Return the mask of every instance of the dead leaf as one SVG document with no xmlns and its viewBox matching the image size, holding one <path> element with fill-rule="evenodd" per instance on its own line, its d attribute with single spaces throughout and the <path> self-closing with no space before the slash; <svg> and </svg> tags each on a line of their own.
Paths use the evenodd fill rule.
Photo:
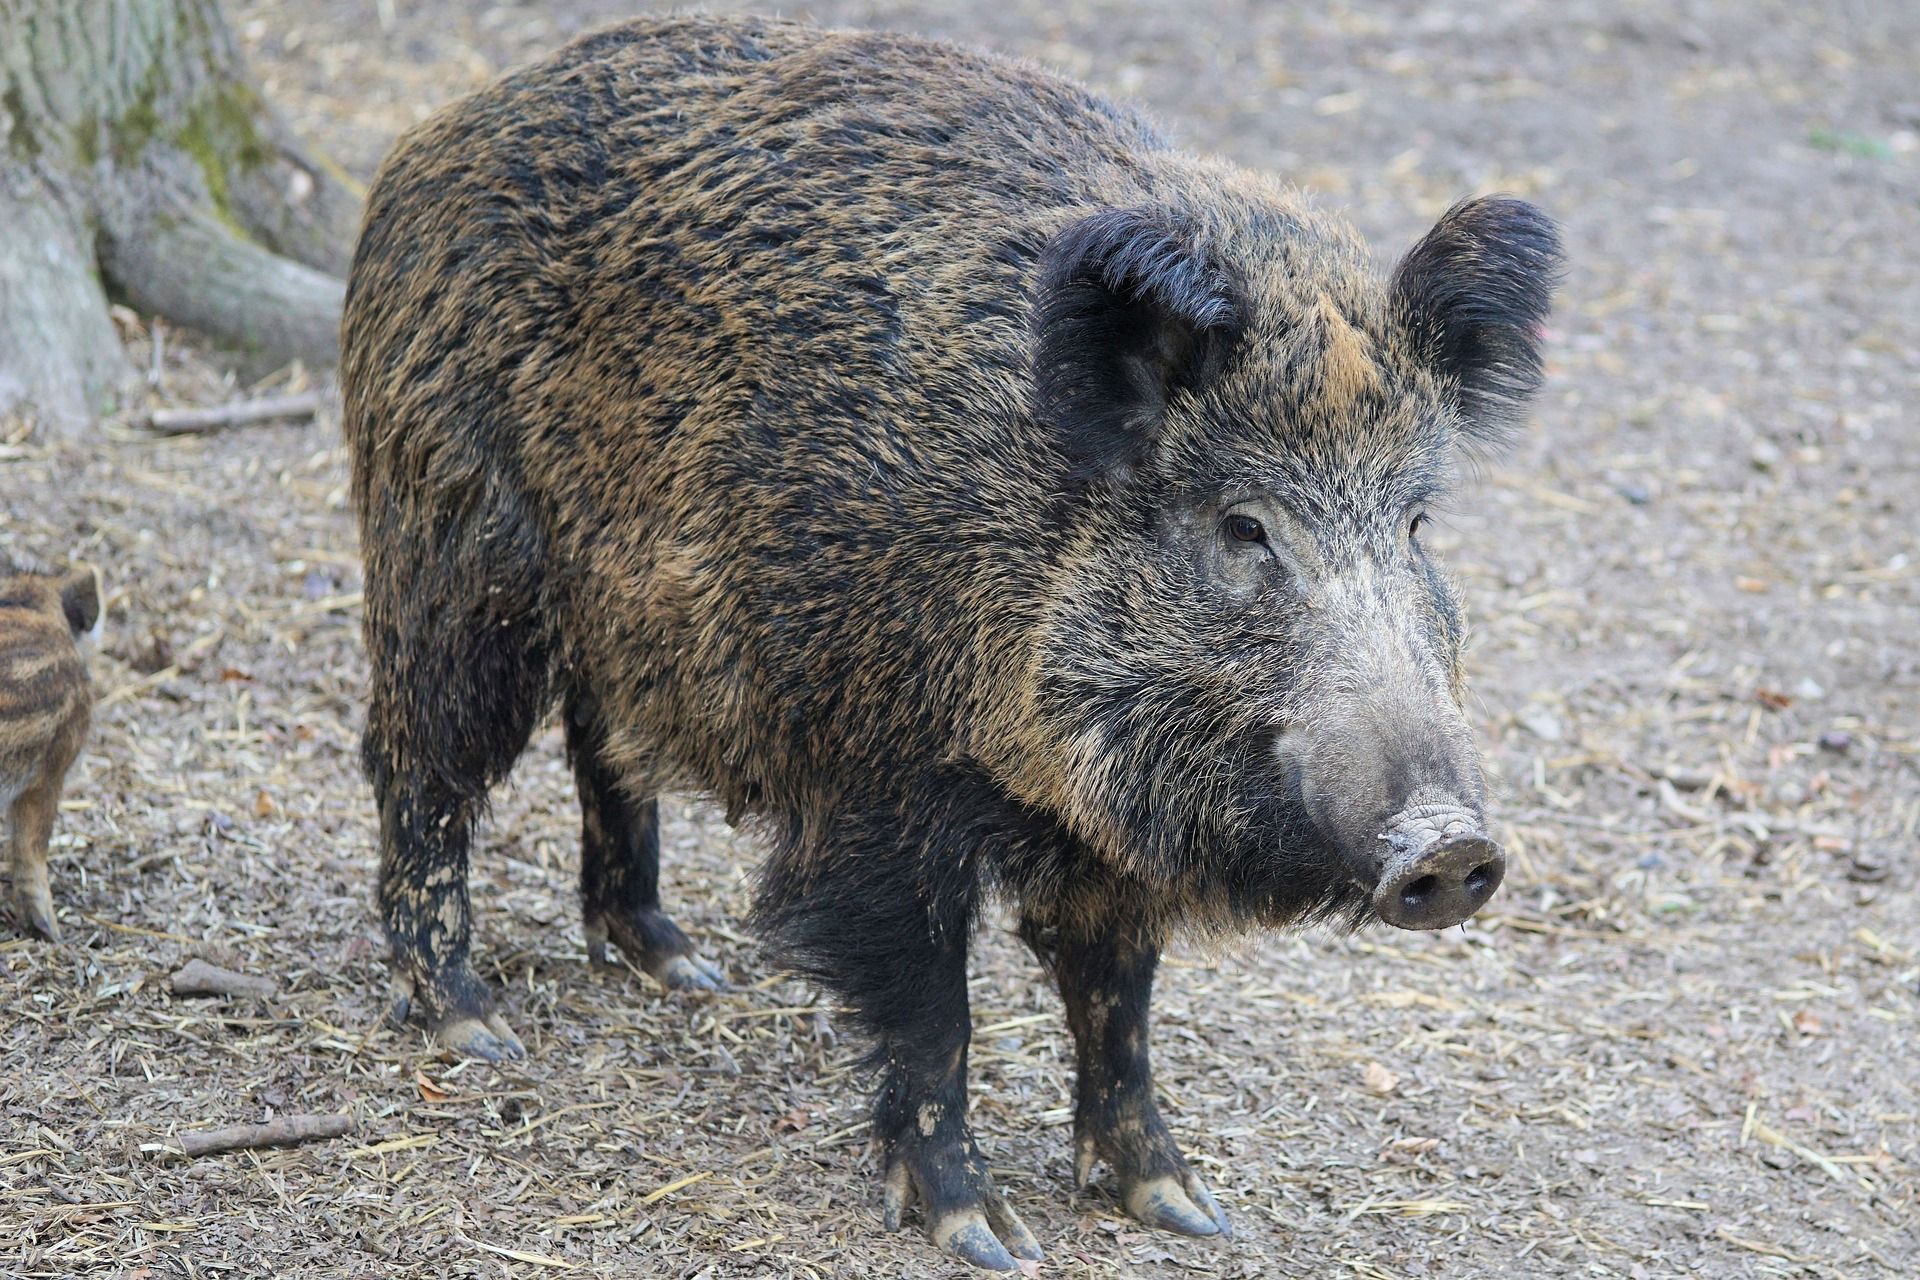
<svg viewBox="0 0 1920 1280">
<path fill-rule="evenodd" d="M 1363 1072 L 1363 1085 L 1371 1092 L 1381 1096 L 1390 1095 L 1397 1087 L 1401 1078 L 1376 1061 L 1368 1063 Z"/>
<path fill-rule="evenodd" d="M 430 1103 L 444 1102 L 451 1097 L 451 1093 L 428 1077 L 423 1070 L 417 1069 L 414 1082 L 423 1100 Z"/>
</svg>

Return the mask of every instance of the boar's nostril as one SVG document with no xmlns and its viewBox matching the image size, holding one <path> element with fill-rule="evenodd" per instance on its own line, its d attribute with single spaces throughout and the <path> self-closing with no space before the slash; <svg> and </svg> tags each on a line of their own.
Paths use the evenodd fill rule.
<svg viewBox="0 0 1920 1280">
<path fill-rule="evenodd" d="M 1475 913 L 1493 894 L 1504 876 L 1504 857 L 1496 844 L 1482 836 L 1474 834 L 1441 837 L 1415 852 L 1409 849 L 1398 862 L 1387 868 L 1374 894 L 1375 911 L 1385 923 L 1408 929 L 1441 929 L 1460 923 Z"/>
</svg>

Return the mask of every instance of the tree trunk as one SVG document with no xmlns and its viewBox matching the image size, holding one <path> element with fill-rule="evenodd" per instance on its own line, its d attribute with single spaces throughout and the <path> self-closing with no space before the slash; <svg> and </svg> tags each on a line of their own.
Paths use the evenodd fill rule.
<svg viewBox="0 0 1920 1280">
<path fill-rule="evenodd" d="M 107 294 L 273 358 L 334 359 L 345 271 L 359 214 L 359 194 L 342 175 L 301 148 L 249 79 L 216 0 L 0 0 L 0 414 L 29 412 L 49 434 L 90 420 L 108 405 L 129 371 L 107 313 Z"/>
</svg>

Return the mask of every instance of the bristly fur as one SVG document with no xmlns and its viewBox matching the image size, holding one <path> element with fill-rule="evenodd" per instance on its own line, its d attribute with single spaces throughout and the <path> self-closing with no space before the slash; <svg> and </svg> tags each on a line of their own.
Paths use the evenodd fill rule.
<svg viewBox="0 0 1920 1280">
<path fill-rule="evenodd" d="M 1485 444 L 1502 445 L 1519 425 L 1542 380 L 1541 334 L 1565 263 L 1559 237 L 1553 222 L 1530 204 L 1508 197 L 1488 196 L 1455 204 L 1397 266 L 1390 286 L 1417 344 L 1451 385 L 1468 435 Z"/>
<path fill-rule="evenodd" d="M 659 902 L 657 794 L 703 792 L 768 833 L 757 913 L 776 949 L 851 1005 L 884 1072 L 877 1130 L 895 1170 L 942 1212 L 993 1202 L 966 1123 L 967 951 L 986 894 L 1002 892 L 1060 986 L 1082 1055 L 1076 1146 L 1109 1161 L 1126 1188 L 1158 1187 L 1187 1168 L 1154 1107 L 1144 1020 L 1159 948 L 1172 935 L 1366 917 L 1381 810 L 1419 783 L 1477 807 L 1483 789 L 1459 699 L 1460 602 L 1411 531 L 1445 488 L 1461 432 L 1510 420 L 1540 371 L 1534 340 L 1555 255 L 1546 221 L 1516 205 L 1467 206 L 1412 253 L 1386 290 L 1353 232 L 1262 177 L 1180 152 L 1133 114 L 1037 68 L 927 41 L 770 21 L 669 18 L 611 27 L 448 107 L 400 140 L 373 185 L 348 287 L 341 376 L 363 550 L 371 684 L 364 752 L 381 819 L 380 907 L 402 992 L 463 1052 L 516 1052 L 472 966 L 467 864 L 473 823 L 550 705 L 561 701 L 583 810 L 582 905 L 590 950 L 611 940 L 657 975 L 687 974 L 696 957 Z M 1223 519 L 1261 503 L 1261 538 L 1228 541 Z"/>
</svg>

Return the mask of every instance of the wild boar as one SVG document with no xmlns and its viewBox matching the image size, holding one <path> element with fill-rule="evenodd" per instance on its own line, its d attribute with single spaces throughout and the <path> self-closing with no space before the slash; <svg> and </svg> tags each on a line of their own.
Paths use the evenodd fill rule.
<svg viewBox="0 0 1920 1280">
<path fill-rule="evenodd" d="M 613 942 L 668 986 L 709 987 L 721 979 L 661 909 L 656 796 L 702 793 L 766 832 L 758 921 L 783 957 L 841 996 L 872 1038 L 889 1225 L 919 1196 L 934 1240 L 975 1265 L 1007 1270 L 1040 1248 L 992 1183 L 967 1121 L 967 949 L 984 904 L 999 894 L 1058 984 L 1078 1046 L 1077 1176 L 1106 1160 L 1128 1211 L 1150 1224 L 1202 1236 L 1228 1229 L 1155 1108 L 1146 1037 L 1151 980 L 1169 937 L 1325 922 L 1440 928 L 1468 918 L 1504 872 L 1462 703 L 1462 606 L 1418 534 L 1463 448 L 1507 433 L 1541 380 L 1539 343 L 1561 254 L 1549 219 L 1512 198 L 1460 203 L 1383 277 L 1351 230 L 1269 179 L 1178 150 L 1141 117 L 1029 65 L 924 40 L 767 21 L 672 18 L 614 26 L 445 109 L 402 139 L 374 183 L 348 289 L 341 376 L 363 547 L 371 685 L 364 753 L 382 823 L 378 903 L 392 944 L 400 1014 L 420 1010 L 450 1049 L 498 1061 L 523 1051 L 472 968 L 467 866 L 474 822 L 551 704 L 561 704 L 584 814 L 581 886 L 589 948 Z"/>
</svg>

